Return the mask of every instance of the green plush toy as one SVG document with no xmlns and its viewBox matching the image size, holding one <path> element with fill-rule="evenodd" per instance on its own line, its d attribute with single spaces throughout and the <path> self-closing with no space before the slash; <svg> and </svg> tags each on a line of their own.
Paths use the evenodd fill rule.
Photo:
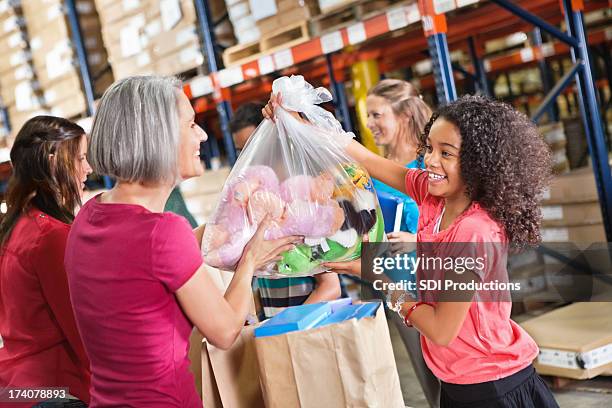
<svg viewBox="0 0 612 408">
<path fill-rule="evenodd" d="M 323 262 L 346 261 L 357 259 L 361 256 L 362 243 L 360 238 L 352 247 L 347 248 L 335 241 L 326 238 L 328 250 L 324 252 L 320 246 L 314 248 L 304 244 L 298 246 L 291 251 L 287 251 L 282 255 L 283 259 L 277 263 L 279 273 L 289 276 L 299 276 L 304 275 L 313 270 Z M 377 216 L 375 224 L 368 233 L 370 242 L 381 242 L 384 236 L 384 222 L 382 216 L 382 212 L 377 208 L 376 214 Z"/>
<path fill-rule="evenodd" d="M 289 251 L 284 252 L 282 256 L 283 259 L 277 263 L 279 273 L 290 276 L 304 274 L 312 270 L 318 266 L 319 262 L 312 260 L 312 249 L 310 246 L 302 244 Z"/>
</svg>

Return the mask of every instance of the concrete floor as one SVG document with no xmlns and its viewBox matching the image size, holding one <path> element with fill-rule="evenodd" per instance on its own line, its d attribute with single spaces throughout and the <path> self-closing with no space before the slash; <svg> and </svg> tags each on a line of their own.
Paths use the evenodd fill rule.
<svg viewBox="0 0 612 408">
<path fill-rule="evenodd" d="M 558 403 L 561 408 L 608 408 L 612 407 L 612 377 L 599 377 L 590 381 L 575 381 L 558 391 L 554 391 L 555 397 Z M 406 406 L 413 408 L 429 408 L 420 386 L 413 370 L 409 357 L 396 328 L 393 324 L 389 324 L 390 333 L 404 399 Z"/>
</svg>

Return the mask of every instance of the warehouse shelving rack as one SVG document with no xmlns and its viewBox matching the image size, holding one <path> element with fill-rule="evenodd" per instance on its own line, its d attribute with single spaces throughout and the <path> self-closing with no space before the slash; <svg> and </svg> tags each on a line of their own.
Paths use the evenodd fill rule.
<svg viewBox="0 0 612 408">
<path fill-rule="evenodd" d="M 545 81 L 544 86 L 548 93 L 532 117 L 537 122 L 545 112 L 552 112 L 554 101 L 571 82 L 575 80 L 580 110 L 583 120 L 601 205 L 607 239 L 612 241 L 612 183 L 606 143 L 598 105 L 583 19 L 584 3 L 580 0 L 562 0 L 562 10 L 565 16 L 566 33 L 529 11 L 540 6 L 550 6 L 551 2 L 539 1 L 527 2 L 503 0 L 489 0 L 494 4 L 512 13 L 536 28 L 534 46 L 510 55 L 483 61 L 468 27 L 460 27 L 452 34 L 466 39 L 473 66 L 472 71 L 462 70 L 463 74 L 475 78 L 481 93 L 491 94 L 486 73 L 506 68 L 515 64 L 536 61 L 545 73 L 544 57 L 562 53 L 568 46 L 574 65 L 555 86 Z M 271 55 L 264 55 L 257 60 L 219 71 L 211 70 L 209 75 L 195 78 L 186 85 L 186 90 L 191 97 L 196 98 L 213 93 L 215 102 L 227 104 L 230 93 L 225 91 L 238 84 L 324 55 L 331 88 L 338 94 L 343 85 L 341 81 L 336 81 L 336 70 L 345 68 L 351 61 L 345 58 L 344 63 L 334 66 L 333 54 L 342 49 L 406 27 L 421 20 L 433 66 L 433 75 L 438 103 L 446 103 L 457 99 L 454 73 L 449 51 L 446 14 L 456 9 L 469 6 L 480 1 L 466 0 L 447 1 L 441 0 L 420 0 L 418 4 L 403 5 L 350 27 L 344 28 Z M 348 111 L 346 98 L 338 98 L 337 105 L 343 119 Z M 544 31 L 558 41 L 554 43 L 542 44 L 540 30 Z M 608 30 L 598 34 L 609 40 Z M 364 55 L 358 51 L 355 60 L 363 59 Z M 417 40 L 412 45 L 417 47 L 423 43 Z M 501 21 L 499 15 L 496 21 L 504 26 Z M 226 139 L 231 135 L 223 134 Z"/>
<path fill-rule="evenodd" d="M 420 0 L 410 3 L 401 3 L 355 24 L 325 34 L 289 48 L 261 54 L 257 59 L 239 65 L 219 69 L 216 44 L 210 10 L 206 0 L 195 0 L 203 51 L 209 74 L 195 76 L 186 83 L 184 89 L 198 113 L 217 111 L 225 148 L 230 164 L 236 160 L 236 153 L 228 127 L 232 102 L 265 97 L 270 93 L 273 76 L 301 73 L 330 87 L 334 94 L 336 113 L 346 130 L 352 129 L 345 83 L 348 71 L 359 62 L 374 61 L 381 73 L 410 66 L 428 56 L 433 60 L 433 74 L 418 79 L 421 89 L 435 88 L 437 103 L 446 103 L 457 98 L 456 81 L 469 80 L 480 93 L 494 96 L 490 76 L 512 68 L 531 64 L 540 66 L 546 97 L 533 116 L 536 121 L 545 113 L 554 118 L 554 101 L 573 80 L 584 124 L 600 199 L 608 241 L 612 241 L 612 184 L 606 144 L 598 106 L 582 12 L 603 9 L 610 6 L 606 0 L 595 0 L 585 3 L 581 0 L 561 0 L 561 15 L 558 0 Z M 532 46 L 506 55 L 483 58 L 483 41 L 531 29 L 533 39 Z M 93 89 L 73 0 L 65 0 L 90 114 L 94 112 Z M 548 80 L 546 59 L 564 55 L 569 51 L 575 66 L 554 85 Z M 590 44 L 603 44 L 604 53 L 612 39 L 612 29 L 593 30 L 587 38 Z M 471 67 L 462 67 L 451 61 L 449 48 L 465 50 L 470 57 Z M 541 31 L 556 39 L 548 42 L 541 41 Z M 556 27 L 563 20 L 568 32 L 562 31 Z M 611 75 L 608 62 L 606 75 L 609 84 Z"/>
</svg>

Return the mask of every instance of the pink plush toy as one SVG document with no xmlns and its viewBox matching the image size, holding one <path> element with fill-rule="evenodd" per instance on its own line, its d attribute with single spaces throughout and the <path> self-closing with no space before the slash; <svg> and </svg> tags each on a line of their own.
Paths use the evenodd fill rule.
<svg viewBox="0 0 612 408">
<path fill-rule="evenodd" d="M 311 197 L 313 201 L 320 202 L 325 202 L 332 198 L 333 192 L 335 187 L 333 178 L 328 172 L 323 173 L 314 179 L 313 186 L 311 190 Z"/>
<path fill-rule="evenodd" d="M 277 176 L 273 169 L 267 166 L 259 165 L 249 167 L 235 179 L 234 183 L 230 184 L 229 191 L 229 196 L 238 202 L 241 206 L 245 207 L 252 194 L 259 190 L 269 191 L 271 192 L 278 193 L 279 187 L 279 181 Z"/>
<path fill-rule="evenodd" d="M 265 239 L 276 239 L 290 235 L 300 235 L 313 238 L 321 238 L 332 235 L 339 230 L 345 219 L 344 212 L 337 201 L 333 200 L 334 182 L 333 177 L 327 172 L 315 177 L 304 175 L 293 176 L 280 183 L 271 167 L 258 165 L 247 168 L 237 179 L 228 186 L 226 194 L 217 214 L 215 223 L 207 227 L 205 245 L 207 262 L 214 266 L 229 268 L 234 266 L 239 259 L 246 244 L 257 226 L 269 214 L 271 218 L 271 224 L 265 233 Z"/>
<path fill-rule="evenodd" d="M 327 173 L 323 173 L 315 178 L 307 175 L 300 175 L 291 177 L 282 182 L 280 186 L 280 192 L 281 198 L 287 202 L 291 202 L 297 200 L 320 202 L 325 202 L 331 198 L 334 190 L 334 184 L 332 176 Z"/>
<path fill-rule="evenodd" d="M 270 215 L 273 220 L 280 220 L 285 210 L 285 204 L 278 195 L 273 192 L 264 190 L 258 190 L 248 199 L 247 210 L 251 223 L 257 225 L 265 219 L 266 215 Z"/>
<path fill-rule="evenodd" d="M 237 205 L 233 202 L 226 202 L 226 204 L 221 208 L 221 212 L 217 218 L 218 219 L 217 223 L 222 225 L 226 228 L 229 233 L 233 234 L 241 231 L 248 226 L 247 221 L 247 213 L 245 209 Z"/>
<path fill-rule="evenodd" d="M 344 213 L 337 202 L 330 200 L 322 204 L 312 202 L 303 200 L 297 200 L 287 205 L 282 225 L 282 229 L 285 235 L 302 235 L 308 237 L 323 237 L 331 235 L 340 228 L 344 221 Z"/>
<path fill-rule="evenodd" d="M 287 202 L 291 202 L 297 200 L 309 201 L 311 198 L 311 193 L 313 181 L 313 177 L 306 175 L 299 175 L 288 178 L 280 184 L 280 194 L 282 199 Z"/>
<path fill-rule="evenodd" d="M 207 263 L 214 266 L 222 268 L 231 268 L 235 266 L 240 259 L 245 246 L 250 238 L 250 234 L 244 233 L 245 234 L 236 234 L 230 237 L 228 242 L 215 250 L 211 250 L 207 253 L 205 258 Z"/>
</svg>

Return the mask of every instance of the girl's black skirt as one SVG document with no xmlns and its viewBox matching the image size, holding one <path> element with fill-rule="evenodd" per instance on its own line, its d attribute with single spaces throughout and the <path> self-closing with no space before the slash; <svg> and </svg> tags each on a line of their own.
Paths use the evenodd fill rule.
<svg viewBox="0 0 612 408">
<path fill-rule="evenodd" d="M 508 377 L 493 381 L 481 383 L 460 385 L 441 382 L 442 386 L 440 404 L 440 408 L 544 408 L 559 408 L 549 388 L 536 372 L 532 364 L 524 369 Z"/>
</svg>

